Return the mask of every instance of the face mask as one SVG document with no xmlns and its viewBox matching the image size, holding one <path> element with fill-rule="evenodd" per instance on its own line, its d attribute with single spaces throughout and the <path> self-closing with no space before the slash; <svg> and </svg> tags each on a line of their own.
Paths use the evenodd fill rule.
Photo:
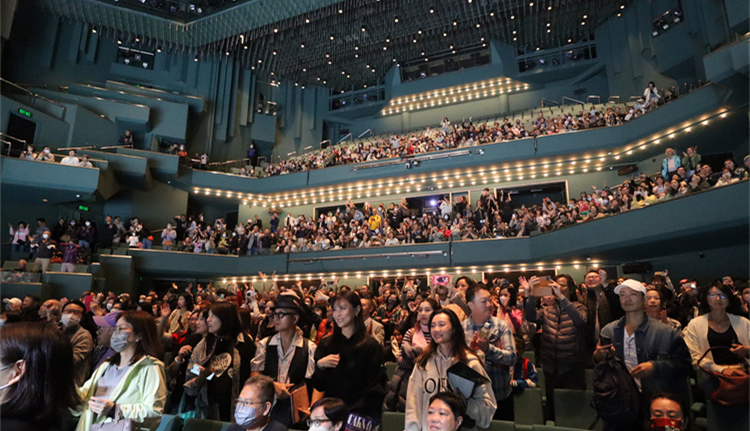
<svg viewBox="0 0 750 431">
<path fill-rule="evenodd" d="M 106 309 L 109 311 L 111 311 L 113 307 L 113 304 L 111 303 L 107 303 L 106 305 Z"/>
<path fill-rule="evenodd" d="M 666 418 L 652 418 L 650 425 L 650 430 L 657 431 L 682 431 L 682 421 L 674 419 Z"/>
<path fill-rule="evenodd" d="M 70 223 L 71 226 L 75 226 L 76 223 L 72 221 Z"/>
<path fill-rule="evenodd" d="M 169 229 L 172 229 L 172 225 L 167 225 L 168 230 Z"/>
<path fill-rule="evenodd" d="M 90 226 L 90 222 L 86 222 L 85 224 L 86 226 Z"/>
<path fill-rule="evenodd" d="M 49 237 L 49 235 L 45 234 L 43 234 L 43 238 L 46 239 L 50 238 Z"/>
<path fill-rule="evenodd" d="M 255 418 L 255 412 L 256 408 L 242 405 L 237 405 L 235 412 L 235 421 L 241 428 L 245 429 L 249 428 L 256 423 L 263 417 Z"/>
<path fill-rule="evenodd" d="M 45 154 L 49 154 L 50 152 L 50 150 L 44 150 Z"/>
<path fill-rule="evenodd" d="M 309 427 L 309 431 L 330 431 L 326 428 L 321 424 L 322 425 L 315 426 L 311 426 Z"/>
<path fill-rule="evenodd" d="M 505 296 L 501 296 L 499 297 L 500 303 L 504 306 L 506 306 L 508 302 L 509 297 Z"/>
<path fill-rule="evenodd" d="M 127 332 L 121 332 L 115 333 L 111 336 L 110 342 L 110 346 L 113 350 L 117 352 L 121 352 L 131 344 L 127 340 L 129 333 Z"/>
<path fill-rule="evenodd" d="M 80 317 L 71 313 L 63 313 L 61 319 L 61 323 L 63 327 L 68 328 L 73 327 L 79 324 L 80 320 Z"/>
</svg>

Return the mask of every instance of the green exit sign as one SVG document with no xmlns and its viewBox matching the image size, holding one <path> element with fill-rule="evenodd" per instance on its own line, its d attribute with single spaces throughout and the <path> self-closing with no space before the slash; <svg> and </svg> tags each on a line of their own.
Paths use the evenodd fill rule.
<svg viewBox="0 0 750 431">
<path fill-rule="evenodd" d="M 19 108 L 18 112 L 22 115 L 28 117 L 32 117 L 32 113 L 31 112 L 26 110 L 22 108 Z"/>
<path fill-rule="evenodd" d="M 79 210 L 82 211 L 88 212 L 89 211 L 89 207 L 81 205 L 79 205 Z"/>
</svg>

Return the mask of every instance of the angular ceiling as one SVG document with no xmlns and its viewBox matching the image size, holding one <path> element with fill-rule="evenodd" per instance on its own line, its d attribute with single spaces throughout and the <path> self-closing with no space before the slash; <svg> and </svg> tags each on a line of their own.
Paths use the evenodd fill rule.
<svg viewBox="0 0 750 431">
<path fill-rule="evenodd" d="M 182 50 L 201 57 L 222 56 L 236 59 L 246 67 L 253 67 L 262 76 L 272 79 L 315 84 L 337 89 L 355 89 L 378 83 L 392 64 L 469 49 L 475 50 L 491 40 L 498 40 L 525 51 L 558 47 L 587 38 L 603 21 L 627 8 L 633 0 L 425 0 L 414 2 L 403 0 L 266 0 L 240 1 L 204 17 L 186 20 L 184 13 L 167 20 L 162 13 L 149 13 L 127 6 L 127 0 L 34 0 L 43 8 L 59 16 L 87 23 L 103 30 L 105 35 L 124 39 L 125 44 L 153 49 Z M 192 3 L 179 2 L 186 8 L 208 2 L 203 0 Z"/>
</svg>

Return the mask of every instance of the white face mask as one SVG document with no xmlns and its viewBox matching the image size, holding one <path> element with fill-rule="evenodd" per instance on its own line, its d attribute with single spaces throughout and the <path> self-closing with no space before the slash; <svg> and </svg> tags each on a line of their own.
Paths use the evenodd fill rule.
<svg viewBox="0 0 750 431">
<path fill-rule="evenodd" d="M 501 296 L 499 297 L 500 303 L 504 306 L 506 306 L 508 302 L 509 298 L 508 296 Z"/>
<path fill-rule="evenodd" d="M 85 224 L 86 226 L 90 226 L 90 222 L 87 221 Z"/>
<path fill-rule="evenodd" d="M 66 328 L 70 328 L 75 326 L 79 324 L 80 320 L 80 317 L 72 313 L 63 313 L 61 319 L 61 324 Z"/>
<path fill-rule="evenodd" d="M 45 234 L 43 234 L 43 238 L 46 239 L 50 238 L 49 237 L 49 235 Z"/>
</svg>

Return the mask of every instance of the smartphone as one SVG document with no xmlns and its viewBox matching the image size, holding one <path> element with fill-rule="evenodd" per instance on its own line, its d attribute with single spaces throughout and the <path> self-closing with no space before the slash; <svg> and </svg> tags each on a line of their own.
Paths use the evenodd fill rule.
<svg viewBox="0 0 750 431">
<path fill-rule="evenodd" d="M 612 340 L 611 339 L 606 337 L 600 336 L 600 345 L 603 346 L 611 345 L 612 344 Z"/>
<path fill-rule="evenodd" d="M 551 276 L 544 276 L 538 284 L 534 287 L 533 292 L 533 296 L 537 297 L 550 296 L 554 294 L 550 285 L 552 281 Z"/>
</svg>

